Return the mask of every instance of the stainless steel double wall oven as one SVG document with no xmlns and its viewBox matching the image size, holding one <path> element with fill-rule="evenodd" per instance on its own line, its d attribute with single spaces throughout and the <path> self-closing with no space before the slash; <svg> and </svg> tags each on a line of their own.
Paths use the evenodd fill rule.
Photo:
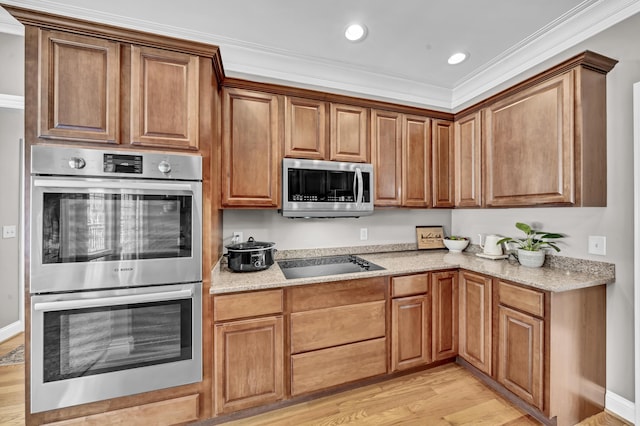
<svg viewBox="0 0 640 426">
<path fill-rule="evenodd" d="M 29 267 L 31 302 L 31 412 L 37 412 L 196 382 L 202 380 L 202 160 L 199 156 L 81 149 L 33 145 L 31 152 Z"/>
</svg>

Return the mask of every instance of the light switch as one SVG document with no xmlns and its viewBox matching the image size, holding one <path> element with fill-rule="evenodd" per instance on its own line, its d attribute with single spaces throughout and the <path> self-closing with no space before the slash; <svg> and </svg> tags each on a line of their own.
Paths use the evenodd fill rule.
<svg viewBox="0 0 640 426">
<path fill-rule="evenodd" d="M 16 227 L 17 226 L 13 225 L 2 226 L 2 237 L 3 239 L 14 238 L 16 237 Z"/>
<path fill-rule="evenodd" d="M 598 255 L 606 255 L 606 236 L 588 236 L 588 253 Z"/>
</svg>

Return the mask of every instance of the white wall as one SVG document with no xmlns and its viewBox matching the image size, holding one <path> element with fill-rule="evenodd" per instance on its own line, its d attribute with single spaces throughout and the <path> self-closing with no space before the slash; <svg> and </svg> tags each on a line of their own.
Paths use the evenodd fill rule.
<svg viewBox="0 0 640 426">
<path fill-rule="evenodd" d="M 359 218 L 311 219 L 294 219 L 284 218 L 274 210 L 224 210 L 223 215 L 223 244 L 229 245 L 234 231 L 242 231 L 245 240 L 252 236 L 257 240 L 275 242 L 278 250 L 340 247 L 400 243 L 416 243 L 415 226 L 428 225 L 443 225 L 446 236 L 451 232 L 451 210 L 430 210 L 376 209 L 373 215 Z M 368 228 L 368 240 L 360 241 L 360 228 Z"/>
<path fill-rule="evenodd" d="M 19 232 L 19 203 L 20 199 L 19 188 L 20 164 L 19 155 L 19 140 L 24 136 L 24 114 L 22 110 L 12 109 L 0 107 L 0 158 L 2 162 L 0 169 L 0 228 L 4 225 L 14 225 Z M 19 281 L 19 237 L 8 239 L 0 239 L 0 330 L 19 321 L 20 286 Z M 0 94 L 19 96 L 24 95 L 24 37 L 0 33 Z M 0 331 L 0 341 L 3 335 Z"/>
<path fill-rule="evenodd" d="M 620 61 L 607 77 L 607 186 L 608 196 L 606 208 L 555 208 L 476 210 L 453 210 L 452 215 L 453 232 L 475 236 L 479 232 L 492 232 L 515 237 L 519 232 L 514 226 L 516 221 L 541 223 L 544 230 L 566 233 L 569 237 L 563 242 L 561 255 L 610 262 L 616 264 L 616 282 L 607 288 L 607 390 L 629 401 L 634 401 L 634 344 L 633 315 L 634 279 L 633 224 L 633 141 L 632 84 L 640 80 L 640 51 L 637 47 L 637 42 L 640 38 L 640 16 L 635 16 L 579 45 L 562 57 L 569 57 L 578 52 L 589 49 Z M 607 237 L 607 255 L 603 257 L 587 254 L 587 235 L 602 235 Z M 552 62 L 560 62 L 560 57 Z M 515 164 L 514 173 L 518 170 Z"/>
</svg>

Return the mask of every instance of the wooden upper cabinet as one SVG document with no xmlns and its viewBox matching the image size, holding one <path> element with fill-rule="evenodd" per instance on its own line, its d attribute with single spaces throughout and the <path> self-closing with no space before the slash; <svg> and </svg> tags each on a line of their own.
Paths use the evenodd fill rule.
<svg viewBox="0 0 640 426">
<path fill-rule="evenodd" d="M 279 187 L 280 171 L 279 165 L 280 159 L 279 110 L 279 97 L 273 94 L 234 88 L 223 88 L 222 173 L 222 205 L 228 207 L 277 207 L 280 199 Z"/>
<path fill-rule="evenodd" d="M 455 207 L 482 207 L 482 171 L 481 110 L 475 113 L 462 118 L 458 120 L 454 123 L 454 150 L 455 166 L 454 170 L 455 182 Z"/>
<path fill-rule="evenodd" d="M 368 137 L 367 133 L 368 119 L 368 109 L 361 107 L 350 105 L 331 103 L 330 110 L 330 160 L 334 161 L 357 162 L 368 162 Z"/>
<path fill-rule="evenodd" d="M 199 86 L 199 56 L 145 47 L 131 46 L 130 140 L 128 142 L 134 145 L 189 149 L 198 150 Z"/>
<path fill-rule="evenodd" d="M 302 98 L 291 97 L 287 96 L 285 99 L 285 144 L 284 157 L 324 160 L 326 155 L 327 135 L 327 107 L 325 102 Z"/>
<path fill-rule="evenodd" d="M 433 183 L 433 207 L 437 207 L 450 208 L 454 206 L 454 152 L 453 129 L 453 122 L 442 120 L 433 120 L 432 125 L 432 140 L 433 154 L 432 161 Z"/>
<path fill-rule="evenodd" d="M 431 120 L 426 117 L 410 115 L 403 115 L 402 163 L 402 205 L 408 207 L 429 207 L 431 203 L 431 137 L 430 126 Z"/>
<path fill-rule="evenodd" d="M 119 115 L 120 55 L 120 48 L 118 43 L 96 38 L 55 31 L 39 30 L 40 40 L 38 63 L 40 87 L 38 95 L 39 112 L 37 137 L 45 139 L 59 139 L 83 142 L 117 143 Z"/>
<path fill-rule="evenodd" d="M 402 201 L 402 114 L 393 112 L 373 110 L 371 114 L 371 148 L 372 162 L 374 166 L 375 206 L 400 206 Z"/>
<path fill-rule="evenodd" d="M 575 202 L 574 182 L 574 84 L 575 72 L 570 71 L 491 105 L 486 110 L 485 142 L 486 186 L 486 206 L 509 206 L 547 204 L 570 204 Z"/>
</svg>

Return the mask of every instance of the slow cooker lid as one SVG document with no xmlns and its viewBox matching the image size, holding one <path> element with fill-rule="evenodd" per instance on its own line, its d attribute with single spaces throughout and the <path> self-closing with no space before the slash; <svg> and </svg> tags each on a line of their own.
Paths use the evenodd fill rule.
<svg viewBox="0 0 640 426">
<path fill-rule="evenodd" d="M 230 250 L 243 251 L 266 249 L 271 248 L 276 244 L 272 242 L 267 242 L 255 241 L 253 237 L 249 237 L 249 239 L 245 242 L 238 243 L 230 245 L 224 247 Z"/>
</svg>

